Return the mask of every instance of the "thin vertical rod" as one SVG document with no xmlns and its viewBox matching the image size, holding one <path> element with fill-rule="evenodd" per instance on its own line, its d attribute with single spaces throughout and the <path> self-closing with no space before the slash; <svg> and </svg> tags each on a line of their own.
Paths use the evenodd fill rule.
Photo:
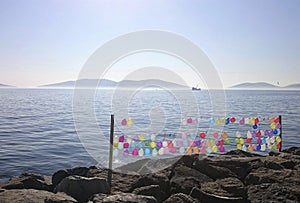
<svg viewBox="0 0 300 203">
<path fill-rule="evenodd" d="M 279 136 L 281 141 L 280 143 L 280 147 L 279 152 L 283 151 L 282 150 L 282 117 L 283 116 L 279 115 L 279 120 L 280 128 L 280 132 Z"/>
<path fill-rule="evenodd" d="M 108 183 L 111 191 L 112 177 L 112 165 L 113 149 L 113 145 L 114 129 L 114 115 L 111 115 L 110 133 L 110 138 L 109 155 L 109 159 L 108 176 Z"/>
</svg>

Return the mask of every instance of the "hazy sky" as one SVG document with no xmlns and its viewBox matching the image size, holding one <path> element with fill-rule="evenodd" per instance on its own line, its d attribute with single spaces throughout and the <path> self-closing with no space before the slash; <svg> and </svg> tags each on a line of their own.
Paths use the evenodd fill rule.
<svg viewBox="0 0 300 203">
<path fill-rule="evenodd" d="M 148 29 L 161 30 L 177 33 L 191 40 L 205 52 L 217 69 L 225 86 L 247 81 L 251 82 L 264 81 L 274 84 L 278 81 L 282 85 L 300 82 L 300 0 L 294 0 L 208 0 L 204 1 L 168 0 L 130 0 L 126 1 L 96 0 L 43 0 L 0 0 L 0 83 L 25 87 L 76 79 L 83 65 L 91 54 L 104 43 L 120 35 L 135 31 Z M 109 74 L 108 78 L 118 80 L 122 79 L 121 74 Z M 124 69 L 120 66 L 118 73 L 128 71 L 128 67 L 123 62 Z M 191 79 L 188 83 L 193 85 L 198 82 Z"/>
</svg>

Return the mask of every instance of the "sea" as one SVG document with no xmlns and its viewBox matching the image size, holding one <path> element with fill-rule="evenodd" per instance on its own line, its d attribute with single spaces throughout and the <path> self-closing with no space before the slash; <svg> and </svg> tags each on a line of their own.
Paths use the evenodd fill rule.
<svg viewBox="0 0 300 203">
<path fill-rule="evenodd" d="M 234 143 L 236 131 L 244 132 L 247 128 L 251 129 L 252 125 L 242 126 L 238 123 L 241 119 L 258 118 L 265 128 L 270 118 L 282 116 L 282 145 L 283 149 L 295 146 L 300 146 L 300 101 L 300 91 L 284 90 L 210 90 L 192 91 L 172 90 L 155 88 L 132 90 L 124 90 L 105 89 L 97 90 L 84 96 L 85 89 L 75 92 L 71 89 L 27 88 L 1 88 L 0 96 L 0 182 L 4 182 L 10 178 L 21 174 L 25 172 L 49 175 L 60 169 L 84 166 L 100 165 L 106 167 L 109 154 L 109 139 L 111 123 L 111 115 L 114 114 L 114 135 L 156 135 L 157 139 L 181 137 L 185 131 L 193 135 L 203 132 L 208 134 L 215 131 L 221 132 L 227 132 L 229 137 Z M 234 118 L 237 122 L 227 125 L 217 125 L 212 122 L 212 118 L 216 120 L 226 118 Z M 115 157 L 113 166 L 121 166 L 135 160 Z M 231 144 L 227 150 L 236 149 L 236 145 Z M 195 122 L 189 124 L 188 119 Z M 128 124 L 124 125 L 124 119 Z M 90 99 L 89 95 L 94 95 Z"/>
</svg>

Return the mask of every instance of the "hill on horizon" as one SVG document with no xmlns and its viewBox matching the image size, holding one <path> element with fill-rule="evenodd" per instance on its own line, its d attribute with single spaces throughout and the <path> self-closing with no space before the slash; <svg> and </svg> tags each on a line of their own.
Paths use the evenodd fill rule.
<svg viewBox="0 0 300 203">
<path fill-rule="evenodd" d="M 81 80 L 73 81 L 68 81 L 57 83 L 43 85 L 37 86 L 40 87 L 63 87 L 74 88 L 76 83 L 76 86 L 83 87 L 91 87 L 95 86 L 106 87 L 112 87 L 110 88 L 116 87 L 129 88 L 145 86 L 160 86 L 170 88 L 182 88 L 187 87 L 176 83 L 174 83 L 156 79 L 140 80 L 139 81 L 133 80 L 125 80 L 118 82 L 106 79 L 99 79 L 101 80 L 95 79 L 79 79 Z"/>
<path fill-rule="evenodd" d="M 278 86 L 277 86 L 264 82 L 255 82 L 253 83 L 249 82 L 245 82 L 247 83 L 243 83 L 232 86 L 229 88 L 245 89 L 273 89 L 282 88 Z"/>
<path fill-rule="evenodd" d="M 3 84 L 0 83 L 0 87 L 8 87 L 6 88 L 11 87 L 16 87 L 14 86 Z"/>
<path fill-rule="evenodd" d="M 256 82 L 250 83 L 252 82 L 245 82 L 247 83 L 243 83 L 235 85 L 230 87 L 230 89 L 284 89 L 300 89 L 300 83 L 292 84 L 285 86 L 278 86 L 265 82 Z"/>
</svg>

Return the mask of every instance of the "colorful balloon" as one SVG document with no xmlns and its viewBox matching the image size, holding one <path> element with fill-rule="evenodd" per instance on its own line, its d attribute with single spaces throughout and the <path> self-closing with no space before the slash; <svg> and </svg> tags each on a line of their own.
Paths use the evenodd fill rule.
<svg viewBox="0 0 300 203">
<path fill-rule="evenodd" d="M 179 152 L 181 155 L 184 154 L 185 150 L 184 147 L 180 147 L 179 150 Z"/>
<path fill-rule="evenodd" d="M 236 137 L 239 138 L 241 137 L 241 134 L 238 130 L 236 133 Z"/>
<path fill-rule="evenodd" d="M 237 148 L 238 150 L 242 150 L 242 145 L 241 144 L 237 144 Z"/>
<path fill-rule="evenodd" d="M 121 122 L 122 127 L 123 126 L 126 126 L 127 124 L 126 118 L 125 120 L 124 118 Z"/>
<path fill-rule="evenodd" d="M 270 128 L 273 130 L 276 129 L 276 122 L 275 124 L 274 122 L 270 124 Z"/>
<path fill-rule="evenodd" d="M 133 149 L 132 154 L 134 156 L 138 156 L 138 152 L 139 154 L 138 149 L 134 148 L 136 149 Z"/>
<path fill-rule="evenodd" d="M 239 121 L 240 125 L 244 125 L 245 123 L 245 118 L 243 118 Z"/>
<path fill-rule="evenodd" d="M 128 144 L 127 142 L 123 144 L 123 148 L 125 149 L 129 148 L 129 142 Z"/>
<path fill-rule="evenodd" d="M 225 139 L 229 138 L 228 137 L 228 134 L 225 132 L 222 133 L 222 138 Z"/>
<path fill-rule="evenodd" d="M 218 136 L 218 132 L 214 132 L 213 135 L 215 139 L 217 139 L 219 135 Z"/>
<path fill-rule="evenodd" d="M 157 153 L 157 149 L 154 148 L 152 151 L 152 156 L 156 157 L 158 152 Z"/>
<path fill-rule="evenodd" d="M 202 132 L 199 134 L 200 138 L 204 139 L 206 135 L 204 132 Z"/>
<path fill-rule="evenodd" d="M 133 122 L 132 118 L 129 118 L 127 121 L 127 125 L 130 126 L 132 126 Z"/>
<path fill-rule="evenodd" d="M 209 123 L 212 125 L 216 124 L 215 123 L 215 119 L 211 118 L 213 119 L 210 119 Z"/>
<path fill-rule="evenodd" d="M 152 149 L 156 147 L 156 142 L 152 141 L 150 144 L 150 146 Z"/>
<path fill-rule="evenodd" d="M 128 156 L 129 154 L 129 150 L 128 149 L 124 149 L 123 154 L 124 156 Z"/>
<path fill-rule="evenodd" d="M 230 122 L 233 123 L 235 123 L 236 120 L 233 116 L 231 119 L 230 117 Z"/>
<path fill-rule="evenodd" d="M 193 121 L 192 118 L 188 118 L 187 121 L 188 124 L 192 124 Z"/>
</svg>

